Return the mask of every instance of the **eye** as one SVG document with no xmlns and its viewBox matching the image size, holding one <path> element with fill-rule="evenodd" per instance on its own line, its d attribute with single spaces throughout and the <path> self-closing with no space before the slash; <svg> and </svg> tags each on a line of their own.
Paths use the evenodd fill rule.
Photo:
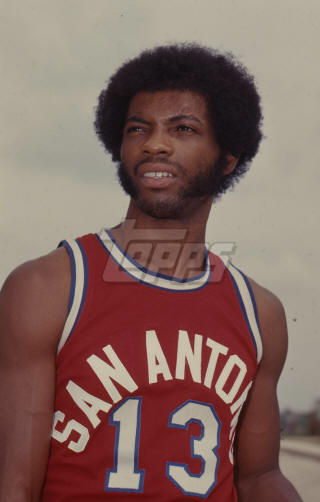
<svg viewBox="0 0 320 502">
<path fill-rule="evenodd" d="M 128 134 L 132 133 L 136 133 L 143 132 L 143 128 L 140 126 L 131 126 L 127 128 L 125 132 Z"/>
<path fill-rule="evenodd" d="M 178 131 L 190 133 L 196 132 L 195 129 L 189 126 L 182 124 L 181 124 L 177 126 L 176 129 Z"/>
</svg>

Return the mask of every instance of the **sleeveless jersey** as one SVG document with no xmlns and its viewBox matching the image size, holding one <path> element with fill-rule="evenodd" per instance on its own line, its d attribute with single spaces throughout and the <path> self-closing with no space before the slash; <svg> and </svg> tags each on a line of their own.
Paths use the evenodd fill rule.
<svg viewBox="0 0 320 502">
<path fill-rule="evenodd" d="M 257 369 L 262 350 L 255 304 L 250 286 L 245 276 L 230 263 L 227 267 L 218 256 L 208 252 L 204 271 L 199 276 L 184 280 L 149 271 L 120 249 L 109 232 L 103 231 L 99 236 L 92 234 L 64 243 L 69 253 L 72 266 L 72 282 L 69 313 L 61 339 L 56 360 L 56 396 L 51 448 L 42 502 L 124 501 L 129 500 L 162 501 L 198 500 L 202 498 L 215 502 L 236 502 L 237 496 L 233 475 L 233 442 L 239 415 Z"/>
</svg>

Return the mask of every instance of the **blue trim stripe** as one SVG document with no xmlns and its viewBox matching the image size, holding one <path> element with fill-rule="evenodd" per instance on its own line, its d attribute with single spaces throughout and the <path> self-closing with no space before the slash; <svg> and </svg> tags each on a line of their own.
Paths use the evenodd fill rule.
<svg viewBox="0 0 320 502">
<path fill-rule="evenodd" d="M 247 277 L 243 272 L 233 265 L 232 265 L 242 276 L 247 286 L 250 296 L 252 303 L 253 308 L 256 321 L 257 325 L 259 329 L 259 333 L 261 331 L 257 308 L 256 302 L 252 288 L 250 283 Z"/>
<path fill-rule="evenodd" d="M 71 281 L 69 298 L 68 309 L 68 313 L 69 315 L 74 300 L 75 290 L 75 281 L 76 271 L 75 260 L 72 249 L 68 242 L 69 241 L 64 240 L 59 243 L 58 247 L 60 247 L 64 246 L 67 250 L 69 255 L 71 267 Z"/>
<path fill-rule="evenodd" d="M 238 269 L 234 265 L 230 263 L 227 268 L 238 298 L 240 306 L 247 324 L 248 328 L 255 350 L 258 362 L 260 362 L 262 355 L 262 345 L 259 322 L 257 314 L 257 309 L 256 304 L 251 286 L 246 276 Z"/>
<path fill-rule="evenodd" d="M 212 273 L 210 261 L 207 249 L 205 249 L 205 269 L 203 273 L 197 276 L 187 279 L 182 279 L 155 272 L 147 269 L 134 260 L 131 256 L 124 252 L 114 239 L 108 230 L 104 230 L 99 234 L 95 234 L 103 247 L 120 269 L 136 281 L 161 290 L 179 292 L 192 292 L 201 289 L 207 285 L 211 278 Z M 155 284 L 155 279 L 159 280 L 157 284 Z M 142 279 L 141 275 L 145 275 Z"/>
<path fill-rule="evenodd" d="M 256 355 L 258 357 L 257 345 L 251 327 L 246 311 L 242 298 L 242 297 L 237 284 L 230 272 L 229 272 L 232 281 L 238 298 L 241 308 L 247 324 L 253 344 L 254 344 Z"/>
<path fill-rule="evenodd" d="M 137 268 L 146 274 L 172 281 L 182 283 L 191 282 L 202 278 L 206 273 L 208 254 L 207 250 L 205 248 L 205 256 L 206 254 L 205 263 L 205 269 L 202 273 L 197 276 L 190 278 L 183 279 L 172 276 L 165 274 L 155 272 L 144 267 L 135 260 L 120 247 L 113 237 L 110 231 L 107 228 L 105 231 L 123 256 Z"/>
<path fill-rule="evenodd" d="M 83 249 L 80 243 L 75 240 L 70 241 L 63 241 L 62 243 L 66 248 L 70 257 L 71 267 L 71 276 L 72 301 L 71 305 L 69 305 L 69 311 L 61 337 L 57 351 L 58 354 L 59 352 L 71 335 L 76 325 L 83 308 L 86 295 L 88 276 L 88 269 L 87 260 Z"/>
<path fill-rule="evenodd" d="M 74 324 L 68 338 L 70 337 L 79 318 L 82 311 L 86 296 L 88 280 L 88 265 L 86 256 L 82 246 L 80 242 L 76 241 L 80 249 L 83 262 L 84 281 L 83 284 L 82 295 L 79 309 L 75 319 Z"/>
</svg>

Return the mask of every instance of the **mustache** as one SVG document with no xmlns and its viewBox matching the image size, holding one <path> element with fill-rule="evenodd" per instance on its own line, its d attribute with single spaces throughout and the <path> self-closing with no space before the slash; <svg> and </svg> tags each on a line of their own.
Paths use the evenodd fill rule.
<svg viewBox="0 0 320 502">
<path fill-rule="evenodd" d="M 177 162 L 173 162 L 166 158 L 152 157 L 146 157 L 140 161 L 135 164 L 134 169 L 134 174 L 137 174 L 137 171 L 140 166 L 146 163 L 158 164 L 162 164 L 170 165 L 176 168 L 182 172 L 184 172 L 184 170 L 182 166 L 178 163 Z"/>
</svg>

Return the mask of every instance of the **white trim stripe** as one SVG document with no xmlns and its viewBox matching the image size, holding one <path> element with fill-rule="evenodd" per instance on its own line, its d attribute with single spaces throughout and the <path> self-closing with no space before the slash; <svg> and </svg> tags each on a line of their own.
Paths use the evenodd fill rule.
<svg viewBox="0 0 320 502">
<path fill-rule="evenodd" d="M 253 301 L 248 286 L 242 273 L 231 263 L 228 264 L 228 269 L 233 279 L 236 286 L 237 286 L 238 292 L 242 300 L 245 311 L 244 313 L 249 326 L 248 326 L 254 339 L 258 363 L 259 363 L 262 357 L 262 344 L 260 331 L 257 320 L 254 306 Z"/>
<path fill-rule="evenodd" d="M 191 279 L 183 280 L 176 278 L 165 277 L 164 274 L 156 274 L 156 273 L 139 266 L 132 258 L 130 259 L 112 239 L 106 230 L 102 230 L 98 236 L 101 242 L 116 263 L 129 275 L 134 279 L 138 281 L 158 288 L 175 291 L 193 291 L 200 289 L 206 285 L 210 278 L 211 272 L 210 260 L 207 253 L 206 266 L 204 272 L 200 275 Z"/>
<path fill-rule="evenodd" d="M 71 287 L 74 287 L 73 301 L 67 318 L 64 327 L 57 350 L 57 354 L 64 345 L 71 333 L 73 329 L 79 313 L 84 292 L 85 286 L 85 268 L 82 254 L 79 243 L 74 240 L 63 241 L 67 244 L 66 248 L 70 256 L 70 260 L 74 259 L 74 276 L 71 281 Z"/>
</svg>

